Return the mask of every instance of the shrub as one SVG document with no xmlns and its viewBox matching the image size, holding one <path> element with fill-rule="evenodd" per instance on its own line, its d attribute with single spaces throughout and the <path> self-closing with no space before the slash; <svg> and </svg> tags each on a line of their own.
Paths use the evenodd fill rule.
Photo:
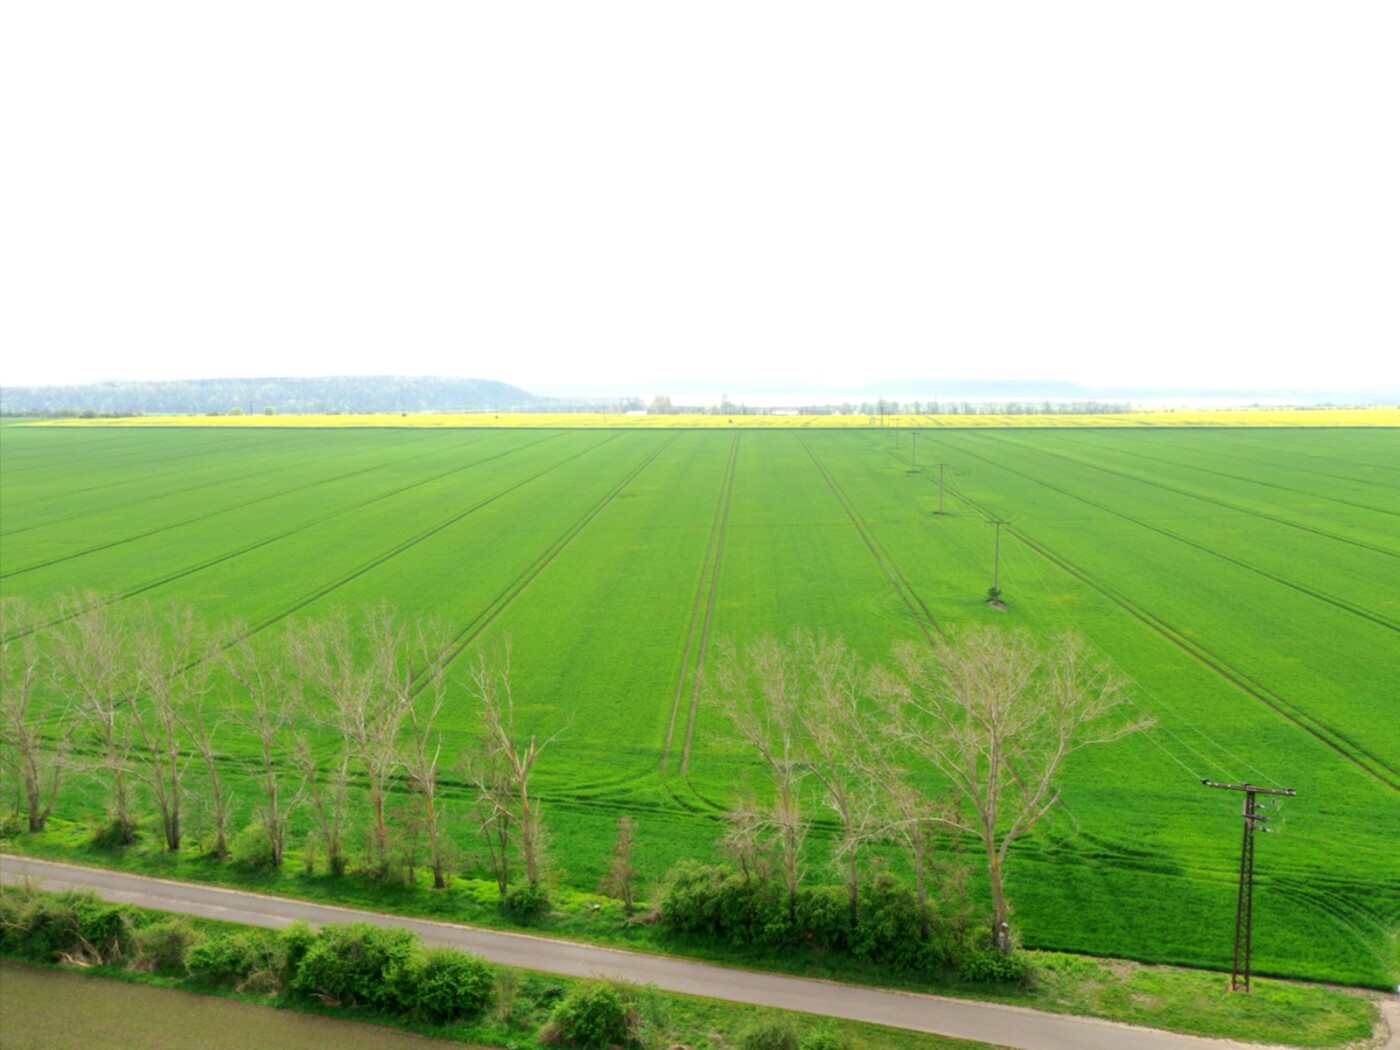
<svg viewBox="0 0 1400 1050">
<path fill-rule="evenodd" d="M 591 1050 L 624 1045 L 632 1041 L 629 1032 L 628 1009 L 616 987 L 609 984 L 600 984 L 574 992 L 556 1006 L 539 1039 L 547 1045 L 565 1044 Z"/>
<path fill-rule="evenodd" d="M 118 818 L 111 818 L 93 828 L 91 842 L 100 849 L 113 850 L 123 848 L 131 843 L 137 835 L 137 825 L 131 820 L 124 821 Z"/>
<path fill-rule="evenodd" d="M 521 992 L 522 976 L 519 970 L 507 968 L 496 972 L 495 998 L 499 1020 L 508 1025 L 513 1018 L 517 1002 Z"/>
<path fill-rule="evenodd" d="M 653 983 L 636 990 L 631 997 L 632 1003 L 629 1012 L 629 1026 L 633 1031 L 635 1041 L 642 1045 L 652 1047 L 672 1046 L 673 1013 L 671 1000 Z"/>
<path fill-rule="evenodd" d="M 262 990 L 274 990 L 282 984 L 286 952 L 278 935 L 252 931 L 214 937 L 192 946 L 186 956 L 186 965 L 193 976 L 207 984 L 240 988 L 251 983 L 257 983 Z"/>
<path fill-rule="evenodd" d="M 958 971 L 960 980 L 977 983 L 1025 983 L 1030 975 L 1030 965 L 1025 955 L 1018 953 L 1005 955 L 989 949 L 970 953 L 960 966 Z"/>
<path fill-rule="evenodd" d="M 28 819 L 16 811 L 0 818 L 0 841 L 8 841 L 18 837 L 28 831 Z"/>
<path fill-rule="evenodd" d="M 0 949 L 18 956 L 40 962 L 54 962 L 66 957 L 79 957 L 92 962 L 108 962 L 120 957 L 133 924 L 131 914 L 127 909 L 109 904 L 88 891 L 72 891 L 56 895 L 28 889 L 0 891 Z"/>
<path fill-rule="evenodd" d="M 510 887 L 503 901 L 503 906 L 507 913 L 518 920 L 528 921 L 538 918 L 548 911 L 550 903 L 547 891 L 536 883 L 522 882 Z"/>
<path fill-rule="evenodd" d="M 734 874 L 720 885 L 717 907 L 721 931 L 731 944 L 738 946 L 763 944 L 780 945 L 794 941 L 794 930 L 789 918 L 786 891 L 778 884 L 753 877 Z"/>
<path fill-rule="evenodd" d="M 740 1050 L 799 1050 L 800 1045 L 797 1030 L 792 1020 L 786 1017 L 769 1017 L 757 1020 L 739 1034 L 738 1043 Z"/>
<path fill-rule="evenodd" d="M 184 969 L 186 954 L 201 937 L 186 918 L 179 917 L 158 922 L 136 930 L 133 935 L 134 955 L 130 964 L 132 969 L 147 972 Z"/>
<path fill-rule="evenodd" d="M 404 1009 L 397 992 L 403 987 L 397 972 L 409 964 L 417 944 L 417 937 L 409 931 L 356 923 L 347 925 L 330 925 L 321 930 L 300 961 L 292 981 L 293 989 L 332 1005 L 361 1005 L 379 1009 Z"/>
<path fill-rule="evenodd" d="M 236 862 L 256 870 L 264 870 L 274 868 L 276 859 L 274 845 L 264 826 L 258 822 L 247 826 L 235 836 L 229 847 L 230 857 Z"/>
<path fill-rule="evenodd" d="M 282 932 L 281 938 L 284 957 L 284 981 L 290 983 L 305 956 L 317 938 L 317 933 L 304 921 L 296 920 Z"/>
<path fill-rule="evenodd" d="M 815 947 L 838 951 L 849 950 L 853 933 L 848 896 L 843 886 L 823 886 L 800 890 L 797 906 L 797 925 L 803 938 Z"/>
<path fill-rule="evenodd" d="M 800 1041 L 800 1050 L 851 1050 L 851 1042 L 848 1036 L 832 1022 L 828 1021 L 816 1026 L 803 1036 Z"/>
<path fill-rule="evenodd" d="M 440 1024 L 478 1015 L 491 1002 L 495 985 L 495 976 L 492 966 L 475 956 L 449 948 L 435 948 L 415 954 L 407 967 L 403 968 L 397 976 L 399 1002 L 410 1012 L 421 1019 Z"/>
<path fill-rule="evenodd" d="M 723 934 L 718 907 L 719 888 L 732 872 L 722 866 L 707 866 L 695 861 L 683 861 L 671 870 L 668 886 L 660 904 L 661 919 L 667 926 L 677 932 Z"/>
<path fill-rule="evenodd" d="M 857 926 L 852 939 L 852 951 L 856 956 L 906 971 L 924 972 L 934 969 L 945 961 L 935 945 L 920 936 L 920 931 L 931 928 L 937 919 L 927 906 L 921 906 L 913 889 L 891 876 L 883 876 L 864 887 Z"/>
<path fill-rule="evenodd" d="M 80 922 L 74 909 L 51 895 L 21 890 L 0 894 L 5 902 L 0 918 L 0 948 L 19 957 L 39 962 L 54 962 L 62 955 L 76 950 L 80 944 Z"/>
<path fill-rule="evenodd" d="M 124 955 L 126 942 L 130 940 L 136 923 L 134 915 L 128 908 L 110 904 L 90 892 L 64 894 L 60 899 L 72 908 L 78 922 L 79 934 L 88 947 L 103 961 L 114 961 Z"/>
<path fill-rule="evenodd" d="M 526 973 L 520 983 L 519 996 L 522 1000 L 534 1003 L 537 1007 L 551 1008 L 566 997 L 566 989 L 559 981 L 536 974 Z"/>
<path fill-rule="evenodd" d="M 717 935 L 737 946 L 760 944 L 782 945 L 795 941 L 795 931 L 789 919 L 787 897 L 781 885 L 753 877 L 741 875 L 724 866 L 709 866 L 688 860 L 674 867 L 660 908 L 662 921 L 676 931 Z"/>
</svg>

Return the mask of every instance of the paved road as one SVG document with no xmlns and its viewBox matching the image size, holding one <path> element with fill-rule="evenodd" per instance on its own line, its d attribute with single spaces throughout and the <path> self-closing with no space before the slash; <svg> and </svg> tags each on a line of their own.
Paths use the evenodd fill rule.
<svg viewBox="0 0 1400 1050">
<path fill-rule="evenodd" d="M 1043 1013 L 1028 1009 L 872 989 L 829 982 L 728 969 L 707 964 L 444 923 L 399 917 L 195 884 L 184 883 L 0 854 L 0 882 L 12 884 L 29 879 L 48 889 L 88 888 L 115 902 L 262 927 L 283 928 L 298 918 L 313 924 L 359 921 L 414 930 L 427 944 L 463 948 L 498 964 L 569 976 L 615 978 L 655 984 L 664 990 L 929 1032 L 1027 1050 L 1262 1050 L 1258 1045 L 1180 1035 L 1104 1021 Z"/>
</svg>

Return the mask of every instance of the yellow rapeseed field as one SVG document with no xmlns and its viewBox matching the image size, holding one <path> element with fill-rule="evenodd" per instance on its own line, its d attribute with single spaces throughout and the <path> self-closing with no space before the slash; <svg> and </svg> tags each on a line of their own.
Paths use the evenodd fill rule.
<svg viewBox="0 0 1400 1050">
<path fill-rule="evenodd" d="M 887 415 L 882 419 L 865 415 L 654 415 L 551 413 L 405 414 L 158 416 L 87 420 L 63 419 L 26 425 L 59 426 L 306 428 L 532 428 L 725 429 L 733 427 L 770 429 L 903 427 L 908 428 L 1085 428 L 1119 427 L 1158 428 L 1235 427 L 1400 427 L 1400 407 L 1371 408 L 1178 410 L 1082 415 Z"/>
</svg>

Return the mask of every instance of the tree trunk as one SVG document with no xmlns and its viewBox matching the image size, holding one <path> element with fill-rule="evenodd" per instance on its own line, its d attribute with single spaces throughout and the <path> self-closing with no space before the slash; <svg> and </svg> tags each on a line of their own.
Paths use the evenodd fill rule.
<svg viewBox="0 0 1400 1050">
<path fill-rule="evenodd" d="M 46 823 L 46 815 L 41 809 L 39 791 L 31 788 L 26 781 L 26 792 L 28 804 L 28 827 L 31 832 L 44 830 Z"/>
<path fill-rule="evenodd" d="M 1009 925 L 1009 905 L 1004 893 L 1003 876 L 1000 858 L 989 848 L 989 873 L 993 899 L 992 943 L 995 950 L 1004 955 L 1009 955 L 1012 949 Z"/>
</svg>

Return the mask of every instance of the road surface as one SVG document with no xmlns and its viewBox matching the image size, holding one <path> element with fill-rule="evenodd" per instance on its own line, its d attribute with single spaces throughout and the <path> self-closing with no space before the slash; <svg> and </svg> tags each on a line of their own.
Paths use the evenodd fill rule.
<svg viewBox="0 0 1400 1050">
<path fill-rule="evenodd" d="M 1259 1045 L 1176 1034 L 1095 1019 L 1045 1013 L 1023 1008 L 867 988 L 824 981 L 729 969 L 709 964 L 432 921 L 408 918 L 265 895 L 0 854 L 0 883 L 15 884 L 28 879 L 48 890 L 89 889 L 114 902 L 267 928 L 284 928 L 297 919 L 316 925 L 357 921 L 411 929 L 429 945 L 454 947 L 471 952 L 497 964 L 574 977 L 616 978 L 639 983 L 652 983 L 668 991 L 934 1033 L 1025 1050 L 1261 1050 Z"/>
</svg>

